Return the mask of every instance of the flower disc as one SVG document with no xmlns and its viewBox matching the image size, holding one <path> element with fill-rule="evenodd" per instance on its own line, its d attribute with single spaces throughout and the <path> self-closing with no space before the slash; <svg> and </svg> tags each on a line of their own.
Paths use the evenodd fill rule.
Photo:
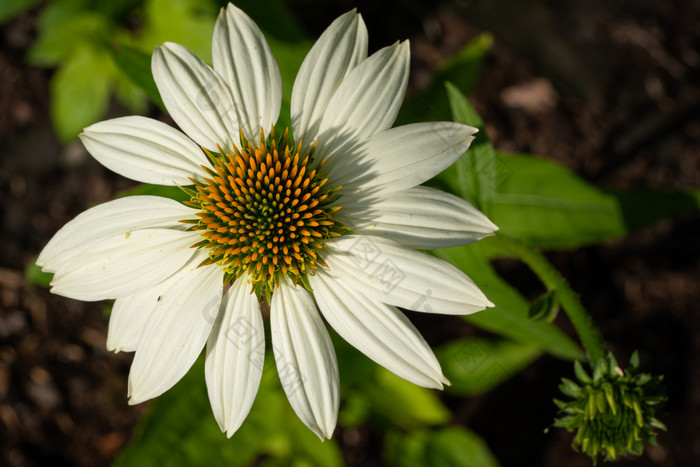
<svg viewBox="0 0 700 467">
<path fill-rule="evenodd" d="M 317 253 L 329 238 L 339 236 L 345 228 L 335 221 L 335 213 L 339 208 L 329 206 L 338 188 L 325 188 L 327 179 L 321 179 L 317 173 L 323 162 L 315 164 L 313 148 L 309 154 L 300 154 L 301 143 L 295 149 L 289 145 L 287 130 L 279 142 L 275 140 L 274 129 L 267 140 L 263 133 L 257 146 L 248 142 L 241 136 L 242 148 L 226 154 L 219 147 L 219 153 L 206 152 L 215 170 L 205 168 L 210 176 L 203 181 L 193 180 L 196 190 L 186 190 L 192 198 L 186 204 L 201 209 L 193 229 L 202 231 L 203 240 L 194 246 L 210 249 L 208 263 L 216 263 L 224 269 L 229 282 L 247 273 L 257 292 L 269 298 L 281 275 L 287 275 L 296 283 L 306 284 L 306 274 L 316 269 L 316 263 L 326 265 Z"/>
</svg>

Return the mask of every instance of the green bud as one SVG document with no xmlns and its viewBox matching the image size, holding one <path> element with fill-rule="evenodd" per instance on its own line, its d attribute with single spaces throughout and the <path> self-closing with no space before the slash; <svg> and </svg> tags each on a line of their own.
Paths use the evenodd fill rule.
<svg viewBox="0 0 700 467">
<path fill-rule="evenodd" d="M 576 432 L 572 446 L 575 450 L 585 452 L 596 463 L 600 455 L 606 462 L 625 455 L 641 455 L 645 442 L 656 443 L 655 430 L 666 430 L 665 425 L 657 419 L 658 412 L 662 404 L 666 399 L 664 389 L 661 385 L 662 377 L 638 373 L 639 359 L 636 351 L 630 361 L 629 368 L 624 373 L 611 353 L 596 364 L 591 377 L 579 362 L 575 362 L 574 371 L 579 384 L 563 377 L 560 389 L 564 395 L 573 399 L 568 401 L 554 400 L 560 411 L 560 417 L 555 421 L 555 425 Z"/>
</svg>

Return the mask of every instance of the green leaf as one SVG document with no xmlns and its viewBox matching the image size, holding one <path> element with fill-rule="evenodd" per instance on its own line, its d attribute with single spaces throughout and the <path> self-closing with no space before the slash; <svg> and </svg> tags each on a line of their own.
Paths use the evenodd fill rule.
<svg viewBox="0 0 700 467">
<path fill-rule="evenodd" d="M 39 37 L 28 56 L 30 62 L 38 65 L 59 67 L 51 81 L 51 113 L 53 124 L 61 141 L 71 140 L 85 127 L 101 119 L 107 109 L 112 91 L 116 91 L 118 99 L 136 113 L 145 110 L 144 95 L 120 71 L 114 64 L 108 45 L 109 38 L 123 38 L 129 35 L 125 29 L 116 27 L 109 17 L 99 11 L 90 11 L 92 5 L 79 1 L 64 1 L 50 4 L 43 11 L 39 21 Z"/>
<path fill-rule="evenodd" d="M 54 274 L 43 272 L 39 266 L 35 264 L 36 256 L 28 265 L 25 270 L 25 282 L 30 289 L 34 286 L 38 286 L 44 288 L 48 288 L 52 279 Z"/>
<path fill-rule="evenodd" d="M 386 464 L 392 467 L 418 467 L 426 465 L 426 447 L 430 434 L 428 430 L 416 430 L 405 434 L 397 431 L 389 431 L 385 437 L 385 454 L 387 458 Z"/>
<path fill-rule="evenodd" d="M 463 316 L 470 323 L 494 333 L 524 344 L 533 344 L 558 357 L 572 360 L 584 358 L 581 348 L 555 326 L 545 321 L 535 322 L 528 317 L 529 303 L 495 272 L 489 261 L 493 257 L 502 255 L 501 251 L 493 247 L 488 237 L 475 244 L 462 247 L 432 251 L 435 255 L 450 262 L 468 274 L 496 306 L 474 314 Z"/>
<path fill-rule="evenodd" d="M 37 4 L 40 0 L 6 0 L 0 3 L 0 26 L 17 15 Z"/>
<path fill-rule="evenodd" d="M 408 429 L 414 429 L 421 426 L 443 424 L 450 420 L 451 414 L 447 408 L 442 404 L 434 391 L 413 384 L 395 375 L 382 367 L 377 367 L 374 381 L 370 380 L 361 388 L 362 393 L 368 398 L 372 409 L 389 419 L 393 425 Z"/>
<path fill-rule="evenodd" d="M 273 37 L 268 37 L 268 42 L 279 66 L 282 79 L 282 91 L 283 91 L 281 112 L 276 127 L 280 129 L 275 131 L 281 134 L 285 128 L 291 128 L 290 112 L 291 94 L 295 78 L 303 60 L 313 44 L 309 41 L 305 40 L 300 40 L 294 43 L 277 40 Z"/>
<path fill-rule="evenodd" d="M 173 388 L 157 399 L 143 418 L 133 439 L 114 462 L 113 466 L 187 466 L 196 465 L 219 466 L 248 466 L 263 455 L 284 465 L 297 464 L 317 466 L 338 466 L 343 464 L 339 449 L 333 440 L 320 441 L 294 414 L 282 390 L 271 358 L 266 359 L 262 382 L 253 407 L 245 422 L 232 438 L 228 439 L 215 422 L 209 403 L 204 379 L 203 362 L 201 357 L 186 376 Z"/>
<path fill-rule="evenodd" d="M 650 190 L 617 191 L 600 189 L 586 182 L 566 168 L 554 162 L 528 155 L 507 155 L 499 152 L 498 159 L 503 166 L 507 167 L 510 176 L 500 184 L 492 206 L 491 220 L 500 227 L 501 233 L 518 238 L 533 245 L 545 248 L 573 248 L 607 241 L 623 236 L 632 230 L 648 225 L 662 219 L 679 217 L 700 211 L 700 190 L 688 190 L 674 193 Z"/>
<path fill-rule="evenodd" d="M 574 368 L 575 374 L 578 380 L 582 383 L 587 384 L 591 384 L 592 380 L 583 367 L 579 360 L 574 361 Z"/>
<path fill-rule="evenodd" d="M 372 409 L 371 404 L 367 397 L 361 394 L 349 394 L 346 398 L 345 396 L 339 411 L 338 421 L 340 425 L 347 427 L 355 427 L 360 426 L 366 422 L 370 415 Z"/>
<path fill-rule="evenodd" d="M 42 14 L 39 21 L 39 37 L 32 47 L 28 55 L 29 62 L 36 65 L 49 66 L 61 65 L 66 66 L 63 62 L 68 61 L 77 53 L 84 53 L 85 48 L 93 51 L 101 49 L 108 39 L 114 32 L 114 28 L 106 17 L 94 12 L 78 10 L 68 8 L 69 2 L 57 2 L 47 7 Z"/>
<path fill-rule="evenodd" d="M 450 108 L 448 98 L 445 92 L 444 83 L 449 81 L 464 94 L 469 94 L 476 84 L 481 66 L 493 42 L 492 36 L 488 34 L 482 34 L 468 44 L 444 64 L 435 74 L 430 84 L 423 90 L 412 97 L 404 101 L 396 121 L 395 126 L 403 125 L 409 123 L 433 121 L 450 121 Z"/>
<path fill-rule="evenodd" d="M 679 191 L 666 191 L 647 189 L 615 190 L 603 190 L 607 193 L 615 197 L 620 209 L 626 230 L 623 234 L 649 225 L 664 219 L 681 218 L 697 214 L 700 210 L 700 189 L 695 188 Z"/>
<path fill-rule="evenodd" d="M 468 429 L 457 426 L 453 426 L 444 428 L 431 430 L 419 430 L 404 434 L 396 432 L 388 432 L 386 441 L 388 465 L 395 467 L 421 467 L 425 466 L 436 467 L 498 467 L 498 462 L 484 441 L 477 435 Z"/>
<path fill-rule="evenodd" d="M 148 97 L 153 102 L 158 105 L 161 110 L 165 111 L 165 107 L 160 96 L 151 72 L 151 56 L 137 48 L 129 45 L 124 41 L 115 39 L 110 44 L 109 50 L 115 63 L 124 74 L 130 79 L 132 83 L 140 88 Z"/>
<path fill-rule="evenodd" d="M 429 439 L 426 451 L 427 465 L 434 467 L 497 467 L 499 463 L 488 447 L 484 440 L 473 432 L 462 427 L 455 426 L 435 431 Z"/>
<path fill-rule="evenodd" d="M 475 127 L 479 130 L 475 138 L 468 150 L 453 167 L 447 170 L 456 171 L 457 183 L 457 192 L 487 215 L 490 213 L 490 205 L 496 191 L 497 184 L 496 153 L 485 132 L 483 121 L 464 95 L 453 85 L 447 81 L 446 87 L 452 115 L 454 121 Z"/>
<path fill-rule="evenodd" d="M 502 383 L 516 374 L 541 355 L 542 351 L 537 345 L 516 343 L 504 340 L 497 340 L 477 338 L 457 340 L 443 345 L 435 350 L 445 375 L 452 384 L 446 391 L 462 395 L 473 395 L 485 392 Z"/>
<path fill-rule="evenodd" d="M 378 365 L 333 332 L 331 335 L 336 353 L 341 376 L 341 393 L 351 395 L 341 407 L 340 418 L 344 425 L 355 425 L 361 423 L 373 413 L 390 421 L 392 425 L 408 429 L 429 425 L 437 425 L 448 422 L 451 416 L 448 410 L 441 402 L 433 390 L 417 386 L 397 376 Z"/>
<path fill-rule="evenodd" d="M 186 47 L 207 63 L 211 64 L 211 40 L 218 9 L 213 1 L 209 0 L 146 0 L 144 7 L 144 28 L 138 40 L 139 46 L 145 51 L 151 52 L 154 46 L 166 42 L 175 42 Z"/>
<path fill-rule="evenodd" d="M 107 108 L 111 94 L 114 90 L 119 100 L 134 112 L 144 112 L 145 100 L 142 92 L 128 80 L 114 64 L 108 44 L 110 39 L 122 40 L 129 35 L 128 31 L 115 25 L 106 12 L 92 11 L 93 5 L 77 0 L 52 3 L 45 8 L 39 20 L 39 37 L 29 54 L 29 62 L 39 65 L 60 67 L 51 80 L 52 97 L 51 114 L 55 129 L 61 140 L 67 141 L 73 138 L 85 127 L 101 119 Z M 119 13 L 108 8 L 113 15 Z"/>
<path fill-rule="evenodd" d="M 556 294 L 554 290 L 550 290 L 533 301 L 528 312 L 528 317 L 536 321 L 546 320 L 551 322 L 557 313 L 558 305 L 556 298 Z"/>
<path fill-rule="evenodd" d="M 484 125 L 483 121 L 475 109 L 471 105 L 465 95 L 456 87 L 449 81 L 445 83 L 445 88 L 447 91 L 450 108 L 453 120 L 460 123 L 471 126 L 483 131 Z M 488 141 L 488 139 L 484 139 L 484 141 Z"/>
<path fill-rule="evenodd" d="M 141 196 L 145 195 L 166 197 L 180 202 L 189 200 L 190 198 L 183 190 L 178 187 L 147 184 L 141 184 L 130 189 L 119 192 L 116 196 L 118 198 L 129 196 Z"/>
<path fill-rule="evenodd" d="M 281 0 L 267 0 L 264 2 L 257 0 L 239 0 L 235 2 L 236 6 L 246 12 L 264 32 L 268 39 L 273 38 L 280 42 L 293 43 L 307 39 L 306 31 L 301 23 L 295 14 L 294 9 L 289 7 L 287 3 Z"/>
<path fill-rule="evenodd" d="M 102 52 L 86 47 L 76 51 L 65 65 L 56 72 L 51 81 L 51 116 L 56 131 L 60 139 L 65 142 L 74 138 L 81 132 L 83 128 L 99 120 L 105 112 L 109 101 L 111 76 L 106 70 L 114 70 L 114 66 L 109 56 Z"/>
<path fill-rule="evenodd" d="M 379 367 L 377 364 L 334 332 L 330 332 L 337 359 L 339 368 L 341 372 L 340 383 L 342 389 L 353 390 L 368 384 L 374 384 L 375 373 Z M 343 372 L 343 368 L 351 368 L 352 371 Z"/>
</svg>

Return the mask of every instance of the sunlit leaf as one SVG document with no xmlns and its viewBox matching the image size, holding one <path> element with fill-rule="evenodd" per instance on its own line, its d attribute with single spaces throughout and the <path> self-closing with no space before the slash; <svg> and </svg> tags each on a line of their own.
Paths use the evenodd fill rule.
<svg viewBox="0 0 700 467">
<path fill-rule="evenodd" d="M 268 39 L 279 41 L 283 41 L 289 44 L 307 39 L 307 33 L 297 16 L 287 2 L 280 0 L 267 0 L 264 2 L 257 0 L 240 0 L 235 2 L 236 6 L 244 11 L 252 18 L 265 34 Z M 275 53 L 276 58 L 279 59 Z"/>
<path fill-rule="evenodd" d="M 450 107 L 454 121 L 475 127 L 479 130 L 469 149 L 450 170 L 456 172 L 458 193 L 489 216 L 490 210 L 490 204 L 497 189 L 496 151 L 486 135 L 483 122 L 464 95 L 455 86 L 448 82 L 446 86 Z"/>
<path fill-rule="evenodd" d="M 189 200 L 189 196 L 184 191 L 178 187 L 167 186 L 147 184 L 139 184 L 133 188 L 119 192 L 116 197 L 136 196 L 145 195 L 166 197 L 178 201 L 184 201 Z"/>
<path fill-rule="evenodd" d="M 77 2 L 54 2 L 43 10 L 38 22 L 39 36 L 29 53 L 28 58 L 31 63 L 44 66 L 59 66 L 51 81 L 51 117 L 57 133 L 62 141 L 72 140 L 85 127 L 101 119 L 109 104 L 110 96 L 115 93 L 121 102 L 134 112 L 145 111 L 145 100 L 140 90 L 127 79 L 114 64 L 108 45 L 110 38 L 118 40 L 129 34 L 126 30 L 115 25 L 104 12 L 89 10 L 93 6 Z"/>
<path fill-rule="evenodd" d="M 427 465 L 434 467 L 497 467 L 499 464 L 484 440 L 473 432 L 465 428 L 456 426 L 434 431 L 428 442 L 426 452 Z"/>
<path fill-rule="evenodd" d="M 339 414 L 339 424 L 348 427 L 359 426 L 366 422 L 370 415 L 372 409 L 371 404 L 367 397 L 360 393 L 354 393 L 345 397 L 341 406 Z"/>
<path fill-rule="evenodd" d="M 146 0 L 144 7 L 144 28 L 139 35 L 138 42 L 145 52 L 152 52 L 153 46 L 168 42 L 174 42 L 185 46 L 206 62 L 211 64 L 211 40 L 218 9 L 215 3 L 210 0 Z"/>
<path fill-rule="evenodd" d="M 246 466 L 262 456 L 285 465 L 295 464 L 317 466 L 339 466 L 342 462 L 339 450 L 333 439 L 322 442 L 302 424 L 293 412 L 282 390 L 271 358 L 267 358 L 261 386 L 250 414 L 242 426 L 232 438 L 228 439 L 215 422 L 209 403 L 204 379 L 203 360 L 199 360 L 185 377 L 173 388 L 157 399 L 142 420 L 132 441 L 121 453 L 113 465 L 118 466 L 187 466 L 196 465 L 219 466 Z"/>
<path fill-rule="evenodd" d="M 406 434 L 395 432 L 388 433 L 386 444 L 388 465 L 395 467 L 421 467 L 425 466 L 438 467 L 498 467 L 498 462 L 484 441 L 475 433 L 463 427 L 454 426 L 431 430 L 418 430 Z"/>
<path fill-rule="evenodd" d="M 537 345 L 548 352 L 561 358 L 572 359 L 582 359 L 583 355 L 578 345 L 553 325 L 545 321 L 535 322 L 528 317 L 529 303 L 513 288 L 495 272 L 489 260 L 498 254 L 489 244 L 487 237 L 476 244 L 461 247 L 433 251 L 436 256 L 447 260 L 468 274 L 496 306 L 481 312 L 465 316 L 466 320 L 479 327 L 521 343 Z"/>
<path fill-rule="evenodd" d="M 386 448 L 385 455 L 387 459 L 386 465 L 393 467 L 411 467 L 428 465 L 425 463 L 426 451 L 426 446 L 430 433 L 426 430 L 415 430 L 408 433 L 404 433 L 396 431 L 388 431 L 385 437 L 385 442 Z"/>
<path fill-rule="evenodd" d="M 25 269 L 25 282 L 29 288 L 36 286 L 46 288 L 48 288 L 54 274 L 43 272 L 39 266 L 35 264 L 36 257 L 34 258 Z"/>
<path fill-rule="evenodd" d="M 376 378 L 372 381 L 368 381 L 362 389 L 363 393 L 370 402 L 372 410 L 381 414 L 390 420 L 394 426 L 398 426 L 407 429 L 414 429 L 421 426 L 443 424 L 450 420 L 451 415 L 448 409 L 442 404 L 434 391 L 413 384 L 380 367 L 376 369 Z"/>
<path fill-rule="evenodd" d="M 0 25 L 8 21 L 17 15 L 37 4 L 40 0 L 6 0 L 0 3 Z"/>
<path fill-rule="evenodd" d="M 614 191 L 601 189 L 586 182 L 568 169 L 554 162 L 532 156 L 499 154 L 498 159 L 508 168 L 510 175 L 499 187 L 492 206 L 491 220 L 498 225 L 503 233 L 544 248 L 572 248 L 606 241 L 623 236 L 631 231 L 662 219 L 679 217 L 700 211 L 700 190 L 688 190 L 680 192 L 664 192 L 653 190 Z"/>
<path fill-rule="evenodd" d="M 127 77 L 147 95 L 149 99 L 161 108 L 161 110 L 165 110 L 165 108 L 152 75 L 151 68 L 151 56 L 139 49 L 128 44 L 124 41 L 114 39 L 110 44 L 109 50 L 113 59 L 116 64 Z"/>
<path fill-rule="evenodd" d="M 382 419 L 387 420 L 393 425 L 411 429 L 416 427 L 446 423 L 450 418 L 449 410 L 440 402 L 435 391 L 417 386 L 402 379 L 375 363 L 334 333 L 332 335 L 340 372 L 341 394 L 349 396 L 341 407 L 340 417 L 343 424 L 355 425 L 364 421 L 373 414 L 380 415 Z"/>
<path fill-rule="evenodd" d="M 102 43 L 107 40 L 113 29 L 108 18 L 93 12 L 70 8 L 68 2 L 57 2 L 48 6 L 42 13 L 38 22 L 39 37 L 30 50 L 28 56 L 29 62 L 36 65 L 49 66 L 57 65 L 69 59 L 75 53 L 84 49 L 99 49 Z"/>
<path fill-rule="evenodd" d="M 278 40 L 271 36 L 266 29 L 265 33 L 268 37 L 268 41 L 279 67 L 282 79 L 282 89 L 283 91 L 281 113 L 275 126 L 283 130 L 291 125 L 290 111 L 291 95 L 295 78 L 303 60 L 313 44 L 309 41 L 305 40 L 299 40 L 295 42 L 287 42 Z"/>
<path fill-rule="evenodd" d="M 107 55 L 98 51 L 87 48 L 82 48 L 74 53 L 70 60 L 56 72 L 51 81 L 51 114 L 56 132 L 63 142 L 74 138 L 86 127 L 100 119 L 105 112 L 109 102 L 111 76 L 103 70 L 113 69 L 114 65 Z"/>
<path fill-rule="evenodd" d="M 502 383 L 516 374 L 541 355 L 542 351 L 539 346 L 532 344 L 522 344 L 509 341 L 477 338 L 470 338 L 457 340 L 443 345 L 435 351 L 441 363 L 443 371 L 452 384 L 446 391 L 462 395 L 471 395 L 483 393 Z"/>
</svg>

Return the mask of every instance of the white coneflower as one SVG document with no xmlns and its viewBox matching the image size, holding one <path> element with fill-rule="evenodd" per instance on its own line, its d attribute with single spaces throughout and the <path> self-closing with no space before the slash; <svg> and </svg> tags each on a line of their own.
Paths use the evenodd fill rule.
<svg viewBox="0 0 700 467">
<path fill-rule="evenodd" d="M 338 364 L 323 317 L 341 336 L 379 364 L 417 385 L 439 389 L 447 382 L 431 349 L 398 307 L 445 314 L 468 314 L 492 305 L 468 277 L 448 263 L 414 250 L 462 245 L 492 234 L 497 228 L 469 203 L 448 194 L 418 185 L 445 169 L 466 151 L 475 134 L 474 128 L 451 122 L 415 124 L 391 128 L 401 104 L 409 72 L 409 43 L 398 43 L 367 57 L 367 32 L 360 15 L 353 11 L 338 18 L 323 34 L 303 62 L 294 85 L 291 104 L 292 131 L 275 131 L 282 95 L 279 68 L 260 30 L 246 14 L 231 4 L 219 16 L 213 36 L 213 70 L 181 45 L 169 43 L 154 50 L 152 72 L 166 107 L 184 133 L 156 120 L 135 116 L 101 122 L 86 129 L 80 138 L 92 155 L 106 167 L 140 182 L 181 186 L 191 197 L 186 204 L 154 196 L 133 196 L 102 204 L 86 211 L 62 228 L 42 251 L 37 263 L 54 274 L 52 292 L 81 300 L 116 299 L 110 320 L 108 349 L 136 351 L 129 377 L 129 401 L 133 404 L 155 397 L 169 389 L 187 372 L 206 344 L 206 380 L 214 416 L 229 436 L 238 429 L 250 410 L 261 379 L 264 336 L 260 302 L 269 302 L 274 355 L 284 389 L 299 418 L 321 438 L 332 436 L 338 414 Z"/>
</svg>

